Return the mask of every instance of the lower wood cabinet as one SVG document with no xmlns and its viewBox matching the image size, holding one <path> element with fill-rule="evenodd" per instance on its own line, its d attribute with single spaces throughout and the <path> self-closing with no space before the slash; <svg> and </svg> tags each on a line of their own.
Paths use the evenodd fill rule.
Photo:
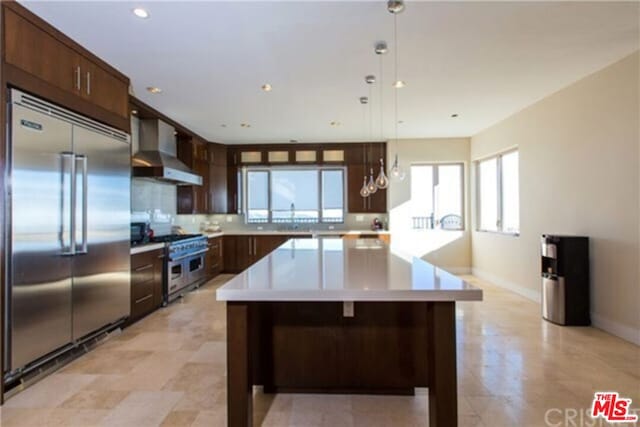
<svg viewBox="0 0 640 427">
<path fill-rule="evenodd" d="M 208 238 L 208 250 L 205 261 L 205 266 L 207 274 L 207 279 L 209 280 L 215 277 L 223 271 L 224 265 L 224 256 L 223 237 L 219 237 L 215 238 Z"/>
<path fill-rule="evenodd" d="M 163 301 L 163 295 L 164 249 L 159 249 L 131 255 L 131 302 L 129 324 L 143 317 L 161 306 Z"/>
<path fill-rule="evenodd" d="M 224 253 L 224 271 L 230 273 L 239 273 L 246 269 L 294 236 L 274 234 L 272 235 L 225 235 L 223 239 Z"/>
</svg>

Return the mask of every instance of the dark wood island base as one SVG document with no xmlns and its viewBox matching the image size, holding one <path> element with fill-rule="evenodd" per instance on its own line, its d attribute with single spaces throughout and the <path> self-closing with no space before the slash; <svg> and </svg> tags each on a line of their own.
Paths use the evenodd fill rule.
<svg viewBox="0 0 640 427">
<path fill-rule="evenodd" d="M 232 427 L 253 426 L 252 386 L 262 385 L 266 393 L 290 392 L 384 394 L 412 394 L 414 387 L 429 387 L 429 427 L 457 426 L 456 328 L 455 321 L 455 301 L 408 302 L 354 302 L 354 317 L 345 317 L 343 302 L 257 302 L 227 301 L 227 343 L 228 425 Z"/>
</svg>

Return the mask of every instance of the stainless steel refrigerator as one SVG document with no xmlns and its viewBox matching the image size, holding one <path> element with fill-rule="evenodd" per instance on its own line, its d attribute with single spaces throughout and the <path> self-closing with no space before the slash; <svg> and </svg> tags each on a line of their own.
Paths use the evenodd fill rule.
<svg viewBox="0 0 640 427">
<path fill-rule="evenodd" d="M 127 134 L 17 90 L 12 90 L 10 95 L 6 198 L 6 298 L 6 337 L 5 374 L 22 372 L 76 345 L 91 334 L 114 324 L 129 315 L 130 297 L 130 138 Z"/>
</svg>

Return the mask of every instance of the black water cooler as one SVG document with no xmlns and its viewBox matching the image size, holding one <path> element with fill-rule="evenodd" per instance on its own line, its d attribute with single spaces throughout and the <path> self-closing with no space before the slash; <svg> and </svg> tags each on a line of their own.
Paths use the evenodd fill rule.
<svg viewBox="0 0 640 427">
<path fill-rule="evenodd" d="M 585 326 L 590 325 L 589 282 L 589 237 L 552 235 L 545 235 L 541 236 L 542 309 L 542 315 L 544 319 L 560 325 Z"/>
</svg>

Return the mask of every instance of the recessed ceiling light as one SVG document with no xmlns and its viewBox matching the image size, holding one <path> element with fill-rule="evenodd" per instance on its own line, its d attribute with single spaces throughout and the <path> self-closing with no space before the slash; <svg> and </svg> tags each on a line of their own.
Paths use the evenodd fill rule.
<svg viewBox="0 0 640 427">
<path fill-rule="evenodd" d="M 272 86 L 268 83 L 266 83 L 261 86 L 261 89 L 266 92 L 270 92 L 272 90 Z"/>
<path fill-rule="evenodd" d="M 399 120 L 398 123 L 398 124 L 402 124 L 405 122 L 403 120 Z"/>
<path fill-rule="evenodd" d="M 395 88 L 404 88 L 406 85 L 405 81 L 399 80 L 395 82 L 393 84 L 394 89 Z"/>
<path fill-rule="evenodd" d="M 223 128 L 226 128 L 228 126 L 225 124 L 221 124 L 222 129 Z"/>
<path fill-rule="evenodd" d="M 364 96 L 362 97 L 360 97 L 359 100 L 361 104 L 368 104 L 369 100 L 368 97 Z"/>
<path fill-rule="evenodd" d="M 452 118 L 456 118 L 459 116 L 457 115 L 459 114 L 455 113 L 451 115 Z"/>
<path fill-rule="evenodd" d="M 250 128 L 251 126 L 250 124 L 246 123 L 241 123 L 240 126 L 244 128 Z"/>
<path fill-rule="evenodd" d="M 146 9 L 138 7 L 139 8 L 134 8 L 132 11 L 134 15 L 142 19 L 146 19 L 149 17 L 149 13 Z"/>
<path fill-rule="evenodd" d="M 291 143 L 297 143 L 298 141 L 299 140 L 292 139 L 288 141 Z"/>
<path fill-rule="evenodd" d="M 161 89 L 157 87 L 151 86 L 146 88 L 148 92 L 152 93 L 153 94 L 158 94 L 162 92 L 162 89 Z"/>
<path fill-rule="evenodd" d="M 332 121 L 331 123 L 330 121 L 330 125 L 334 127 L 340 126 L 341 124 L 341 122 L 336 121 Z"/>
</svg>

